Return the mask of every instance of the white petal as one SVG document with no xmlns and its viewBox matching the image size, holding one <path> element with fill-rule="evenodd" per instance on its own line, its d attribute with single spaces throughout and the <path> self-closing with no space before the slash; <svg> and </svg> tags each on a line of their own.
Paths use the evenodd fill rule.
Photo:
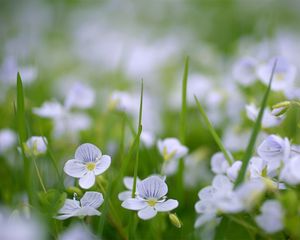
<svg viewBox="0 0 300 240">
<path fill-rule="evenodd" d="M 61 214 L 73 214 L 74 212 L 75 211 L 80 208 L 79 201 L 70 199 L 66 199 L 64 204 L 62 208 L 60 209 L 58 213 Z"/>
<path fill-rule="evenodd" d="M 64 168 L 64 172 L 70 176 L 77 178 L 80 178 L 84 176 L 87 172 L 87 170 L 85 164 L 81 161 L 73 159 L 72 160 L 68 160 L 65 164 Z"/>
<path fill-rule="evenodd" d="M 216 192 L 216 189 L 215 188 L 211 186 L 208 186 L 200 190 L 200 193 L 199 191 L 198 195 L 201 200 L 209 200 L 213 198 Z"/>
<path fill-rule="evenodd" d="M 125 186 L 127 189 L 132 190 L 133 186 L 133 184 L 134 178 L 132 177 L 124 177 L 123 182 Z"/>
<path fill-rule="evenodd" d="M 96 158 L 100 158 L 102 155 L 102 154 L 99 148 L 94 145 L 89 143 L 85 143 L 85 144 L 80 145 L 77 149 L 75 153 L 75 159 L 81 160 L 87 162 L 96 161 Z"/>
<path fill-rule="evenodd" d="M 236 161 L 232 164 L 233 165 L 229 167 L 226 172 L 228 177 L 231 179 L 229 180 L 235 181 L 238 175 L 240 169 L 242 165 L 242 162 L 240 161 Z"/>
<path fill-rule="evenodd" d="M 178 207 L 178 203 L 179 204 L 177 200 L 170 199 L 166 201 L 161 203 L 159 202 L 155 205 L 155 209 L 160 212 L 167 212 L 172 210 Z"/>
<path fill-rule="evenodd" d="M 84 207 L 77 210 L 74 214 L 74 216 L 92 216 L 96 215 L 98 216 L 102 214 L 99 211 L 92 207 L 86 206 L 88 207 Z"/>
<path fill-rule="evenodd" d="M 79 184 L 82 188 L 86 189 L 90 188 L 94 185 L 95 181 L 95 176 L 93 172 L 89 171 L 84 175 L 84 176 L 79 179 Z"/>
<path fill-rule="evenodd" d="M 215 154 L 214 154 L 211 159 L 211 168 L 213 172 L 217 174 L 221 174 L 225 173 L 229 165 L 223 153 L 219 152 Z"/>
<path fill-rule="evenodd" d="M 150 176 L 137 184 L 137 188 L 138 192 L 141 197 L 146 199 L 150 198 L 159 199 L 167 194 L 168 190 L 167 184 L 159 177 L 157 176 Z"/>
<path fill-rule="evenodd" d="M 132 192 L 130 191 L 125 191 L 118 194 L 118 199 L 121 201 L 125 201 L 127 199 L 132 197 Z"/>
<path fill-rule="evenodd" d="M 94 208 L 98 208 L 103 202 L 104 201 L 103 196 L 101 193 L 97 192 L 86 192 L 83 196 L 80 201 L 81 202 L 81 206 L 84 207 L 89 206 Z"/>
<path fill-rule="evenodd" d="M 216 215 L 213 213 L 207 213 L 209 214 L 204 214 L 198 217 L 196 221 L 194 226 L 196 227 L 194 228 L 197 228 L 210 221 L 216 218 Z"/>
<path fill-rule="evenodd" d="M 178 159 L 171 159 L 167 161 L 166 162 L 165 160 L 162 168 L 162 172 L 167 175 L 170 176 L 176 173 L 176 172 L 178 168 Z"/>
<path fill-rule="evenodd" d="M 111 163 L 111 157 L 107 155 L 103 155 L 96 163 L 96 167 L 94 171 L 95 175 L 98 175 L 102 173 L 108 169 Z"/>
<path fill-rule="evenodd" d="M 75 216 L 72 214 L 65 214 L 57 216 L 54 218 L 60 220 L 65 220 L 66 219 Z"/>
<path fill-rule="evenodd" d="M 143 209 L 138 212 L 138 215 L 141 219 L 146 220 L 150 219 L 156 216 L 157 212 L 153 207 L 147 206 L 147 207 Z"/>
<path fill-rule="evenodd" d="M 138 199 L 132 198 L 128 198 L 130 199 L 127 199 L 123 202 L 121 206 L 124 208 L 132 210 L 139 210 L 144 208 L 148 206 L 148 205 L 145 201 Z"/>
<path fill-rule="evenodd" d="M 216 188 L 217 190 L 224 191 L 232 190 L 233 186 L 232 182 L 228 179 L 229 178 L 223 175 L 218 175 L 214 177 L 212 184 L 212 186 Z"/>
<path fill-rule="evenodd" d="M 198 201 L 195 205 L 195 209 L 197 213 L 201 213 L 216 212 L 216 208 L 213 202 L 209 200 L 202 200 Z"/>
</svg>

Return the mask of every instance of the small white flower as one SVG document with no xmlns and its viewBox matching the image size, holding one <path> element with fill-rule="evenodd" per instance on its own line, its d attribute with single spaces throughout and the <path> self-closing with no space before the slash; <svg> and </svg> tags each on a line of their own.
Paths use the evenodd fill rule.
<svg viewBox="0 0 300 240">
<path fill-rule="evenodd" d="M 26 153 L 29 155 L 37 156 L 43 154 L 47 151 L 47 140 L 45 137 L 39 136 L 32 136 L 26 141 L 25 148 Z"/>
<path fill-rule="evenodd" d="M 97 210 L 103 202 L 104 200 L 102 194 L 98 192 L 86 192 L 83 196 L 79 201 L 75 199 L 66 199 L 63 207 L 59 210 L 58 214 L 55 218 L 60 220 L 64 220 L 71 217 L 80 217 L 97 215 L 98 216 L 102 214 Z"/>
<path fill-rule="evenodd" d="M 271 173 L 279 168 L 281 162 L 285 162 L 289 159 L 291 150 L 290 143 L 288 139 L 286 138 L 282 139 L 281 137 L 274 135 L 270 135 L 260 144 L 257 150 L 258 155 L 264 160 L 268 163 L 267 164 L 268 174 L 272 174 Z"/>
<path fill-rule="evenodd" d="M 9 129 L 2 129 L 0 132 L 0 154 L 5 152 L 13 147 L 17 142 L 17 136 L 15 132 Z"/>
<path fill-rule="evenodd" d="M 164 180 L 157 176 L 150 176 L 137 184 L 137 190 L 138 194 L 136 198 L 128 198 L 122 203 L 122 207 L 127 209 L 134 210 L 138 211 L 138 215 L 141 219 L 146 220 L 150 219 L 156 216 L 157 212 L 168 212 L 174 209 L 178 206 L 178 201 L 171 199 L 166 200 L 166 195 L 168 191 L 168 187 Z"/>
<path fill-rule="evenodd" d="M 123 111 L 125 112 L 132 113 L 132 110 L 133 112 L 135 108 L 132 96 L 129 93 L 125 92 L 118 91 L 114 91 L 111 95 L 109 99 L 108 107 L 113 110 L 115 109 L 119 111 Z"/>
<path fill-rule="evenodd" d="M 296 75 L 296 67 L 292 65 L 285 59 L 281 57 L 277 59 L 277 63 L 274 74 L 271 88 L 275 91 L 284 91 L 290 86 L 294 83 Z M 264 84 L 268 85 L 270 78 L 271 73 L 273 68 L 275 59 L 271 59 L 267 64 L 263 65 L 259 68 L 257 72 L 260 79 Z"/>
<path fill-rule="evenodd" d="M 211 167 L 212 171 L 216 174 L 222 174 L 226 173 L 227 169 L 229 168 L 229 164 L 224 155 L 222 152 L 218 152 L 213 155 L 211 159 Z"/>
<path fill-rule="evenodd" d="M 79 179 L 79 184 L 82 188 L 87 189 L 93 186 L 95 182 L 95 176 L 101 174 L 107 170 L 111 163 L 111 157 L 107 155 L 102 155 L 101 150 L 94 145 L 89 143 L 81 144 L 77 149 L 75 153 L 75 159 L 69 160 L 65 163 L 64 169 L 65 173 L 71 176 Z"/>
<path fill-rule="evenodd" d="M 167 161 L 173 159 L 178 159 L 183 157 L 188 153 L 188 149 L 187 147 L 182 145 L 178 139 L 174 138 L 167 138 L 163 140 L 159 140 L 157 144 L 160 154 L 162 155 L 165 161 Z"/>
<path fill-rule="evenodd" d="M 279 117 L 273 115 L 270 109 L 269 108 L 265 108 L 262 120 L 262 127 L 265 128 L 269 128 L 277 126 L 283 121 L 284 117 L 284 115 Z M 249 104 L 251 105 L 246 105 L 246 110 L 248 118 L 252 121 L 255 122 L 257 118 L 259 113 L 259 109 L 253 104 Z"/>
<path fill-rule="evenodd" d="M 245 86 L 248 86 L 254 83 L 254 82 L 257 78 L 257 76 L 256 71 L 258 66 L 258 62 L 255 58 L 249 57 L 245 57 L 236 62 L 233 68 L 233 76 L 236 81 Z"/>
<path fill-rule="evenodd" d="M 50 101 L 43 103 L 43 105 L 39 108 L 33 108 L 33 113 L 41 117 L 48 118 L 57 118 L 63 115 L 64 114 L 64 110 L 63 106 L 59 103 L 55 101 Z"/>
<path fill-rule="evenodd" d="M 268 200 L 266 201 L 265 201 L 261 208 L 261 214 L 255 218 L 256 223 L 265 231 L 268 233 L 274 233 L 279 231 L 283 229 L 283 211 L 282 207 L 278 201 L 274 200 Z"/>
<path fill-rule="evenodd" d="M 125 201 L 127 199 L 132 197 L 132 191 L 133 187 L 134 179 L 133 177 L 124 177 L 123 182 L 125 186 L 128 190 L 129 191 L 124 191 L 118 194 L 118 197 L 120 201 Z M 139 181 L 141 180 L 137 178 L 137 183 L 141 182 Z M 136 196 L 138 194 L 137 190 L 136 192 Z"/>
<path fill-rule="evenodd" d="M 92 88 L 80 82 L 75 82 L 68 90 L 64 105 L 65 105 L 66 109 L 69 109 L 75 107 L 79 108 L 84 109 L 92 107 L 95 101 L 95 93 Z"/>
<path fill-rule="evenodd" d="M 250 173 L 250 178 L 259 178 L 263 175 L 263 171 L 267 166 L 267 162 L 262 159 L 263 158 L 257 157 L 252 157 L 250 160 L 248 169 Z"/>
</svg>

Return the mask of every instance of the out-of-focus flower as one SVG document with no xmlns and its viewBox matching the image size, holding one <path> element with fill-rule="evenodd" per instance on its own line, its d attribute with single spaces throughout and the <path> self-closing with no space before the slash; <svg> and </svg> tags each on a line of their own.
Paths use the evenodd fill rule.
<svg viewBox="0 0 300 240">
<path fill-rule="evenodd" d="M 149 131 L 143 130 L 141 134 L 140 138 L 142 142 L 145 146 L 145 147 L 149 148 L 153 146 L 155 142 L 155 137 L 153 133 Z"/>
<path fill-rule="evenodd" d="M 226 173 L 229 178 L 231 181 L 235 181 L 238 175 L 240 169 L 242 165 L 242 162 L 240 161 L 235 161 L 228 169 L 227 167 Z"/>
<path fill-rule="evenodd" d="M 260 144 L 257 150 L 258 155 L 264 160 L 267 162 L 267 169 L 269 174 L 270 174 L 274 171 L 280 167 L 281 162 L 286 162 L 290 156 L 291 150 L 290 143 L 288 139 L 286 138 L 282 139 L 281 137 L 274 135 L 270 135 Z"/>
<path fill-rule="evenodd" d="M 268 200 L 263 203 L 263 204 L 261 208 L 261 214 L 256 217 L 255 220 L 258 225 L 265 231 L 268 233 L 274 233 L 279 231 L 283 229 L 283 210 L 281 205 L 278 201 L 274 200 Z"/>
<path fill-rule="evenodd" d="M 225 171 L 229 168 L 229 164 L 226 159 L 223 153 L 222 152 L 218 152 L 213 155 L 211 159 L 211 167 L 212 171 L 216 174 L 223 174 L 227 172 Z"/>
<path fill-rule="evenodd" d="M 284 116 L 277 117 L 272 114 L 270 109 L 269 108 L 265 108 L 262 120 L 262 127 L 265 128 L 269 128 L 277 126 L 283 121 L 284 117 Z M 257 118 L 259 113 L 259 109 L 253 104 L 251 104 L 246 106 L 246 110 L 248 118 L 254 122 L 255 122 Z"/>
<path fill-rule="evenodd" d="M 71 217 L 80 217 L 97 215 L 98 216 L 102 214 L 97 210 L 103 202 L 104 200 L 102 194 L 98 192 L 86 192 L 83 196 L 79 201 L 75 199 L 66 199 L 63 207 L 59 210 L 58 214 L 55 218 L 60 220 L 64 220 Z"/>
<path fill-rule="evenodd" d="M 236 81 L 245 86 L 248 86 L 254 83 L 255 80 L 257 80 L 257 72 L 258 62 L 255 58 L 249 57 L 245 57 L 243 58 L 238 60 L 235 64 L 233 68 L 233 76 Z"/>
<path fill-rule="evenodd" d="M 75 82 L 68 90 L 64 105 L 67 109 L 74 108 L 72 107 L 77 108 L 84 109 L 89 108 L 93 106 L 95 101 L 95 94 L 94 90 L 90 87 L 80 82 Z"/>
<path fill-rule="evenodd" d="M 138 195 L 134 198 L 128 198 L 122 203 L 122 207 L 127 209 L 134 210 L 138 211 L 138 215 L 141 219 L 146 220 L 150 219 L 156 216 L 157 212 L 168 212 L 174 209 L 178 206 L 178 201 L 171 199 L 166 200 L 166 195 L 168 191 L 168 187 L 164 180 L 157 176 L 151 176 L 141 181 L 137 185 L 137 189 Z"/>
<path fill-rule="evenodd" d="M 0 154 L 1 154 L 12 148 L 12 147 L 16 145 L 17 141 L 17 136 L 15 132 L 10 129 L 6 128 L 8 129 L 1 129 L 0 134 Z"/>
<path fill-rule="evenodd" d="M 24 146 L 25 147 L 25 151 L 28 156 L 37 156 L 46 153 L 47 149 L 47 140 L 45 137 L 39 136 L 31 136 L 26 142 Z"/>
<path fill-rule="evenodd" d="M 118 197 L 120 201 L 125 201 L 127 199 L 132 197 L 132 191 L 133 187 L 134 179 L 133 177 L 124 177 L 123 182 L 125 186 L 128 190 L 129 191 L 124 191 L 118 194 Z M 137 177 L 137 183 L 141 182 L 140 181 L 139 177 L 138 179 Z M 137 190 L 135 194 L 138 195 Z"/>
<path fill-rule="evenodd" d="M 164 162 L 162 168 L 163 173 L 167 175 L 171 175 L 175 173 L 177 169 L 178 165 L 178 160 L 183 157 L 188 153 L 188 148 L 180 143 L 178 139 L 174 138 L 167 138 L 163 140 L 158 140 L 157 147 L 164 160 Z"/>
<path fill-rule="evenodd" d="M 79 178 L 79 184 L 82 188 L 87 189 L 93 186 L 95 182 L 95 176 L 102 174 L 103 172 L 107 170 L 111 163 L 111 157 L 107 155 L 103 155 L 99 148 L 94 145 L 89 143 L 81 144 L 77 149 L 75 153 L 75 159 L 69 160 L 65 163 L 64 169 L 65 173 L 75 178 Z"/>
<path fill-rule="evenodd" d="M 272 90 L 277 91 L 284 91 L 290 86 L 293 84 L 296 76 L 296 67 L 290 64 L 285 58 L 281 57 L 277 58 L 275 58 L 270 60 L 267 64 L 262 65 L 258 70 L 258 74 L 259 78 L 264 84 L 268 85 L 270 78 L 271 73 L 275 62 L 277 59 L 277 64 L 275 70 L 273 78 L 272 87 L 271 85 Z"/>
<path fill-rule="evenodd" d="M 59 240 L 95 240 L 100 239 L 93 235 L 87 226 L 83 226 L 79 224 L 74 224 L 76 225 L 73 225 L 69 228 L 63 233 L 59 236 Z"/>
<path fill-rule="evenodd" d="M 129 93 L 125 92 L 118 91 L 114 91 L 111 95 L 109 99 L 108 106 L 109 109 L 114 110 L 122 111 L 130 113 L 132 113 L 132 111 L 134 107 L 133 100 Z"/>
<path fill-rule="evenodd" d="M 280 180 L 281 180 L 291 185 L 296 185 L 300 183 L 300 155 L 293 157 L 286 162 L 285 161 L 284 166 L 280 174 Z"/>
</svg>

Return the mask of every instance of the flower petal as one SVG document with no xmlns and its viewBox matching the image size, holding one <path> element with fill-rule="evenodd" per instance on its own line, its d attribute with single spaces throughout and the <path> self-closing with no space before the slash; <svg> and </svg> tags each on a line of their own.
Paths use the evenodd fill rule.
<svg viewBox="0 0 300 240">
<path fill-rule="evenodd" d="M 138 199 L 132 198 L 128 198 L 130 199 L 127 199 L 123 202 L 121 206 L 124 208 L 132 210 L 140 210 L 148 206 L 148 205 L 145 201 Z"/>
<path fill-rule="evenodd" d="M 159 202 L 155 205 L 155 209 L 160 212 L 167 212 L 172 210 L 178 207 L 179 204 L 177 200 L 170 199 L 166 201 L 161 203 Z"/>
<path fill-rule="evenodd" d="M 127 199 L 132 197 L 132 192 L 130 191 L 124 191 L 118 194 L 118 199 L 121 201 L 125 201 Z"/>
<path fill-rule="evenodd" d="M 61 214 L 71 214 L 76 210 L 80 208 L 79 201 L 70 199 L 66 199 L 64 204 L 62 208 L 60 209 L 58 213 Z"/>
<path fill-rule="evenodd" d="M 87 171 L 86 167 L 84 163 L 78 160 L 72 159 L 73 160 L 69 160 L 65 163 L 64 170 L 65 173 L 72 177 L 79 178 L 83 177 L 87 172 Z"/>
<path fill-rule="evenodd" d="M 87 207 L 87 206 L 95 208 L 98 208 L 103 202 L 104 201 L 103 196 L 101 193 L 97 192 L 86 192 L 83 196 L 80 201 L 82 207 Z"/>
<path fill-rule="evenodd" d="M 88 189 L 92 187 L 94 185 L 95 181 L 95 177 L 94 172 L 90 171 L 88 171 L 84 176 L 79 179 L 79 183 L 80 187 L 85 188 L 83 189 Z"/>
<path fill-rule="evenodd" d="M 77 149 L 75 153 L 75 159 L 81 160 L 87 162 L 96 161 L 96 158 L 100 158 L 102 155 L 102 154 L 99 148 L 94 145 L 89 143 L 85 143 L 85 144 L 80 145 Z"/>
<path fill-rule="evenodd" d="M 168 191 L 168 188 L 166 183 L 160 177 L 156 176 L 150 176 L 137 184 L 137 188 L 138 192 L 141 197 L 146 199 L 150 198 L 159 199 L 166 195 Z"/>
<path fill-rule="evenodd" d="M 98 216 L 102 214 L 99 211 L 92 207 L 88 206 L 86 207 L 84 207 L 77 210 L 74 214 L 74 216 L 92 216 L 96 215 Z"/>
<path fill-rule="evenodd" d="M 157 212 L 153 207 L 147 206 L 147 207 L 139 211 L 138 210 L 138 215 L 141 219 L 146 220 L 150 219 L 156 216 Z"/>
<path fill-rule="evenodd" d="M 57 216 L 56 215 L 55 219 L 62 220 L 64 220 L 68 218 L 73 217 L 73 214 L 65 214 Z"/>
<path fill-rule="evenodd" d="M 111 157 L 107 155 L 103 155 L 96 163 L 96 167 L 94 171 L 95 175 L 98 175 L 102 173 L 108 169 L 111 163 Z"/>
</svg>

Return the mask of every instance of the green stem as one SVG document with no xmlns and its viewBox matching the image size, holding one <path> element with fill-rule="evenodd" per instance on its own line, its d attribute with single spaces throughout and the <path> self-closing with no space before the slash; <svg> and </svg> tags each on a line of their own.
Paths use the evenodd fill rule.
<svg viewBox="0 0 300 240">
<path fill-rule="evenodd" d="M 200 112 L 212 136 L 217 144 L 224 155 L 224 156 L 229 164 L 231 165 L 234 161 L 228 153 L 228 152 L 222 142 L 220 138 L 214 128 L 204 110 L 202 106 L 198 100 L 196 96 L 194 96 L 198 109 Z"/>
<path fill-rule="evenodd" d="M 46 189 L 44 184 L 39 170 L 37 165 L 36 160 L 34 157 L 33 160 L 35 168 L 39 181 L 44 192 L 47 193 Z"/>
</svg>

